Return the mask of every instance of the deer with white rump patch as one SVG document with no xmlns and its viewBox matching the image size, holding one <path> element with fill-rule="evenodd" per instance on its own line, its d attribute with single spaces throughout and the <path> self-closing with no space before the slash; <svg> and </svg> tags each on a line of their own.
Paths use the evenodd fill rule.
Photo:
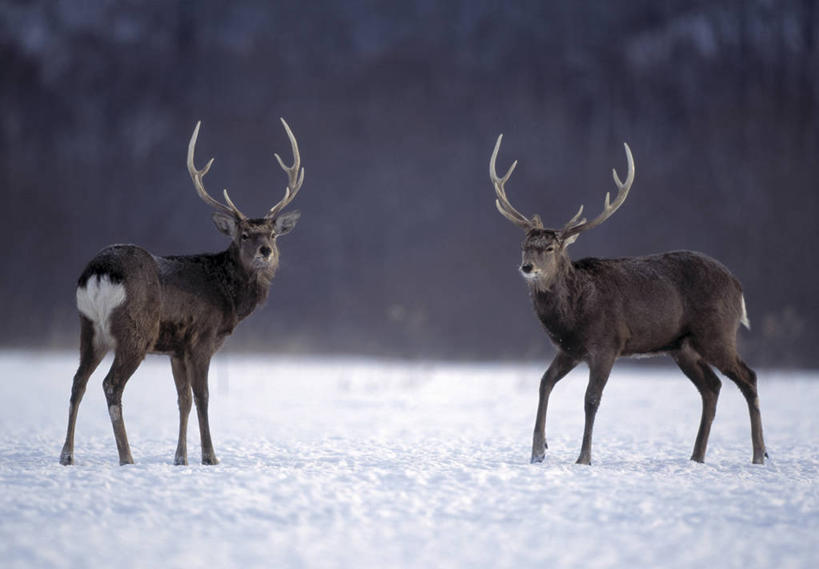
<svg viewBox="0 0 819 569">
<path fill-rule="evenodd" d="M 603 391 L 617 357 L 668 353 L 701 393 L 702 415 L 691 459 L 703 463 L 721 384 L 711 365 L 735 382 L 747 401 L 750 417 L 754 464 L 763 464 L 767 455 L 763 439 L 756 375 L 740 358 L 735 345 L 739 324 L 749 326 L 741 284 L 723 265 L 702 253 L 678 251 L 647 256 L 616 259 L 586 258 L 573 263 L 565 250 L 583 232 L 603 223 L 624 203 L 634 179 L 634 160 L 627 144 L 628 174 L 625 183 L 612 171 L 619 192 L 612 203 L 607 193 L 602 213 L 589 222 L 582 217 L 583 207 L 560 229 L 545 229 L 538 214 L 528 219 L 511 205 L 504 189 L 517 163 L 513 163 L 503 177 L 497 176 L 495 164 L 503 135 L 499 136 L 490 159 L 489 174 L 496 193 L 496 207 L 502 215 L 525 232 L 520 272 L 527 281 L 535 310 L 557 351 L 540 384 L 531 458 L 532 463 L 544 461 L 546 448 L 545 425 L 549 397 L 554 385 L 582 361 L 589 366 L 589 380 L 585 395 L 585 428 L 577 464 L 590 464 L 593 425 Z"/>
<path fill-rule="evenodd" d="M 300 215 L 298 211 L 281 213 L 301 189 L 304 175 L 296 139 L 286 122 L 281 119 L 291 144 L 294 164 L 287 167 L 279 156 L 274 155 L 289 178 L 284 197 L 261 218 L 249 219 L 237 208 L 224 189 L 224 204 L 210 196 L 203 185 L 203 178 L 213 164 L 213 158 L 200 170 L 194 166 L 194 152 L 201 122 L 197 123 L 188 146 L 187 166 L 199 198 L 216 210 L 212 217 L 217 228 L 231 238 L 230 246 L 222 253 L 159 257 L 135 245 L 112 245 L 99 252 L 88 264 L 79 279 L 76 294 L 81 323 L 80 365 L 74 377 L 71 392 L 67 433 L 60 460 L 63 465 L 74 464 L 74 435 L 78 409 L 90 376 L 108 351 L 114 350 L 113 364 L 102 382 L 121 464 L 133 464 L 122 413 L 121 398 L 126 383 L 148 353 L 169 354 L 178 397 L 179 417 L 179 436 L 174 463 L 180 465 L 187 464 L 187 423 L 193 400 L 197 410 L 203 464 L 218 464 L 211 439 L 208 418 L 208 371 L 211 358 L 239 323 L 265 301 L 279 262 L 277 238 L 292 230 Z"/>
</svg>

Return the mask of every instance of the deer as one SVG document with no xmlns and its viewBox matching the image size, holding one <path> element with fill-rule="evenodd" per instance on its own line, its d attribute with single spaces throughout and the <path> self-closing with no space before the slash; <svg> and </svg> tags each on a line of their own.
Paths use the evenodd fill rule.
<svg viewBox="0 0 819 569">
<path fill-rule="evenodd" d="M 628 144 L 624 143 L 629 172 L 622 183 L 615 168 L 611 171 L 618 192 L 613 202 L 607 192 L 602 213 L 590 221 L 583 217 L 583 205 L 561 229 L 545 228 L 539 214 L 528 218 L 511 205 L 505 188 L 518 162 L 514 161 L 502 178 L 497 175 L 496 162 L 503 135 L 499 135 L 490 159 L 489 173 L 495 192 L 495 206 L 501 215 L 525 232 L 519 271 L 527 283 L 534 310 L 557 353 L 540 381 L 531 457 L 531 463 L 543 462 L 547 448 L 545 425 L 550 394 L 557 383 L 583 361 L 590 371 L 584 398 L 585 424 L 577 464 L 590 465 L 593 427 L 605 385 L 616 360 L 621 357 L 668 354 L 701 393 L 702 412 L 691 460 L 702 464 L 722 382 L 712 368 L 716 368 L 738 386 L 749 408 L 754 464 L 763 464 L 767 456 L 763 435 L 756 374 L 737 354 L 737 335 L 740 324 L 751 329 L 741 284 L 723 264 L 704 254 L 685 250 L 618 259 L 586 258 L 572 262 L 566 250 L 584 232 L 602 224 L 620 208 L 628 196 L 635 176 L 634 160 Z"/>
<path fill-rule="evenodd" d="M 138 246 L 127 244 L 111 245 L 101 250 L 87 265 L 77 281 L 76 298 L 80 319 L 80 361 L 71 389 L 67 433 L 60 457 L 61 465 L 74 465 L 74 436 L 78 410 L 90 377 L 108 351 L 114 351 L 113 363 L 103 381 L 103 386 L 118 453 L 120 465 L 133 464 L 122 412 L 122 394 L 126 384 L 148 353 L 169 355 L 178 398 L 179 434 L 174 460 L 175 465 L 187 465 L 187 426 L 193 398 L 196 407 L 200 434 L 202 465 L 219 464 L 213 447 L 208 420 L 208 372 L 211 358 L 239 323 L 265 302 L 279 263 L 278 238 L 292 230 L 300 216 L 298 211 L 282 212 L 298 194 L 304 178 L 297 141 L 286 120 L 281 120 L 291 145 L 294 162 L 288 167 L 278 154 L 273 154 L 288 178 L 283 198 L 261 218 L 249 218 L 238 209 L 225 188 L 223 204 L 206 191 L 203 180 L 213 164 L 212 157 L 201 170 L 194 166 L 194 154 L 201 123 L 197 122 L 188 145 L 187 168 L 198 196 L 213 209 L 212 219 L 218 230 L 231 238 L 228 248 L 220 253 L 177 256 L 157 256 Z"/>
</svg>

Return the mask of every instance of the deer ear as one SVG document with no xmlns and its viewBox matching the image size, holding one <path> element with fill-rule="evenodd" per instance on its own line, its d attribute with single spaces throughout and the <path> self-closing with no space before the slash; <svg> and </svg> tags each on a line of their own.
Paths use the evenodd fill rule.
<svg viewBox="0 0 819 569">
<path fill-rule="evenodd" d="M 296 210 L 296 211 L 289 212 L 278 216 L 274 222 L 274 234 L 278 236 L 288 233 L 295 227 L 296 223 L 300 217 L 300 212 Z"/>
<path fill-rule="evenodd" d="M 223 212 L 214 212 L 212 215 L 212 219 L 218 230 L 223 233 L 229 236 L 233 239 L 236 236 L 237 228 L 236 220 L 234 216 Z"/>
<path fill-rule="evenodd" d="M 579 235 L 580 234 L 570 235 L 567 239 L 566 238 L 563 242 L 563 247 L 568 247 L 566 246 L 570 245 L 576 241 Z"/>
</svg>

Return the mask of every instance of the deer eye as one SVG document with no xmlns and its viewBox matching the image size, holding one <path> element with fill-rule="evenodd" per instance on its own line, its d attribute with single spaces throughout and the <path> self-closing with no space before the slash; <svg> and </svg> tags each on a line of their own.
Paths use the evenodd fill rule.
<svg viewBox="0 0 819 569">
<path fill-rule="evenodd" d="M 247 232 L 243 232 L 240 237 L 241 239 L 241 240 L 245 241 L 245 240 L 249 239 L 249 235 Z"/>
<path fill-rule="evenodd" d="M 554 251 L 554 246 L 547 246 L 545 249 L 546 252 L 550 252 Z"/>
</svg>

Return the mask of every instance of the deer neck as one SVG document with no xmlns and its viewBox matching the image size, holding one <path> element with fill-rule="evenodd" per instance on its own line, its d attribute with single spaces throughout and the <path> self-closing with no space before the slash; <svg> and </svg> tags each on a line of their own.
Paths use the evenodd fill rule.
<svg viewBox="0 0 819 569">
<path fill-rule="evenodd" d="M 567 256 L 563 255 L 558 262 L 557 269 L 548 281 L 539 283 L 530 283 L 530 294 L 538 317 L 548 330 L 557 334 L 572 327 L 575 313 L 575 306 L 579 298 L 582 289 L 581 276 L 575 269 L 573 264 Z"/>
<path fill-rule="evenodd" d="M 223 263 L 225 268 L 224 277 L 225 292 L 232 302 L 239 320 L 244 319 L 266 300 L 273 277 L 273 271 L 265 272 L 246 268 L 241 261 L 238 248 L 232 243 L 229 248 L 222 253 Z"/>
</svg>

